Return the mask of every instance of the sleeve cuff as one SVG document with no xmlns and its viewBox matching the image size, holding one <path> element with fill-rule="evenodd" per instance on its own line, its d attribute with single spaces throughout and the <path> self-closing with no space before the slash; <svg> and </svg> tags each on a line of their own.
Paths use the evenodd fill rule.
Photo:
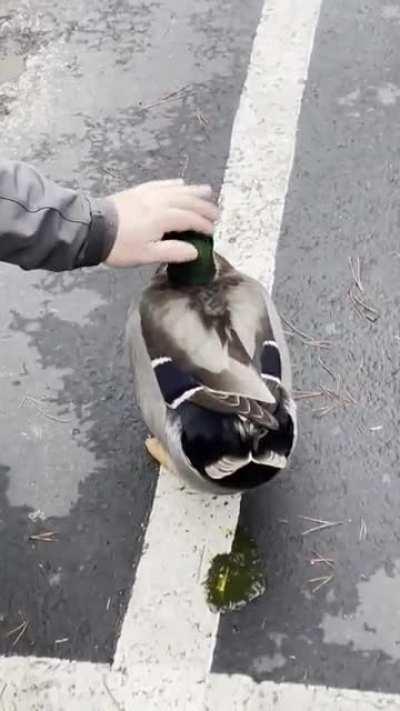
<svg viewBox="0 0 400 711">
<path fill-rule="evenodd" d="M 94 266 L 105 261 L 109 255 L 114 245 L 118 229 L 118 216 L 117 211 L 113 203 L 110 199 L 98 199 L 90 198 L 89 203 L 91 219 L 87 240 L 85 254 L 85 264 L 81 266 Z"/>
</svg>

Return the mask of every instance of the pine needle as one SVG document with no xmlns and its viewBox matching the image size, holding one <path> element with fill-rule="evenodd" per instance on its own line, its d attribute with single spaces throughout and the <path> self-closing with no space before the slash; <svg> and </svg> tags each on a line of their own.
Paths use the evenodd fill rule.
<svg viewBox="0 0 400 711">
<path fill-rule="evenodd" d="M 304 536 L 317 532 L 342 525 L 346 522 L 344 521 L 328 521 L 305 516 L 300 516 L 299 514 L 298 518 L 303 519 L 301 520 L 309 521 L 318 525 L 312 527 L 302 532 L 301 535 Z"/>
<path fill-rule="evenodd" d="M 305 345 L 312 347 L 316 347 L 322 349 L 327 349 L 331 348 L 332 344 L 329 340 L 325 339 L 318 339 L 311 336 L 305 333 L 296 327 L 286 319 L 282 317 L 281 320 L 289 330 L 289 332 L 285 331 L 286 335 L 298 337 Z"/>
<path fill-rule="evenodd" d="M 30 622 L 24 620 L 21 624 L 16 627 L 8 632 L 5 636 L 8 638 L 12 637 L 14 634 L 18 634 L 17 635 L 13 641 L 12 646 L 15 647 L 20 640 L 21 640 L 29 626 Z"/>
<path fill-rule="evenodd" d="M 353 279 L 353 284 L 348 291 L 348 295 L 353 308 L 360 317 L 366 319 L 372 323 L 374 323 L 379 319 L 380 315 L 379 311 L 370 303 L 367 301 L 365 296 L 361 297 L 360 294 L 365 294 L 365 290 L 361 278 L 361 261 L 359 256 L 354 260 L 350 256 L 349 261 Z"/>
<path fill-rule="evenodd" d="M 54 531 L 44 531 L 37 534 L 33 534 L 29 536 L 29 540 L 39 542 L 48 542 L 46 543 L 56 542 L 57 540 L 58 539 L 54 537 L 58 534 Z"/>
<path fill-rule="evenodd" d="M 354 262 L 352 257 L 349 258 L 350 267 L 352 272 L 354 283 L 362 293 L 364 289 L 361 278 L 361 260 L 359 256 L 354 259 Z"/>
<path fill-rule="evenodd" d="M 323 576 L 314 578 L 307 581 L 309 584 L 313 584 L 317 583 L 318 584 L 314 587 L 313 587 L 311 591 L 313 594 L 317 592 L 323 587 L 333 581 L 334 577 L 334 575 L 332 574 L 328 576 Z"/>
<path fill-rule="evenodd" d="M 73 418 L 66 419 L 57 417 L 50 414 L 42 407 L 41 401 L 31 396 L 28 395 L 24 397 L 19 405 L 19 409 L 27 404 L 32 404 L 43 416 L 52 421 L 63 424 L 67 424 L 72 422 Z"/>
<path fill-rule="evenodd" d="M 186 91 L 190 88 L 190 84 L 185 85 L 179 89 L 171 92 L 163 96 L 158 100 L 146 105 L 139 105 L 139 109 L 142 111 L 146 111 L 158 106 L 163 105 L 163 104 L 183 97 Z"/>
</svg>

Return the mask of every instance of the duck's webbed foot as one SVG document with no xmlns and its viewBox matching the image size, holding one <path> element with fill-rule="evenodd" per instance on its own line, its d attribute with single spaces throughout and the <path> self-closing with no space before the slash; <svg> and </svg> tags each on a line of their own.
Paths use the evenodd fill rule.
<svg viewBox="0 0 400 711">
<path fill-rule="evenodd" d="M 171 472 L 174 472 L 174 468 L 171 459 L 169 455 L 163 446 L 156 437 L 148 437 L 145 442 L 146 449 L 151 456 L 158 464 Z"/>
</svg>

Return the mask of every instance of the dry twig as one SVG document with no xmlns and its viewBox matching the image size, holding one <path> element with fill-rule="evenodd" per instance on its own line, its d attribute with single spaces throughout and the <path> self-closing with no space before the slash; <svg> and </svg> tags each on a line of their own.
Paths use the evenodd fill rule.
<svg viewBox="0 0 400 711">
<path fill-rule="evenodd" d="M 363 293 L 364 289 L 361 279 L 361 261 L 359 256 L 353 261 L 353 257 L 350 257 L 349 260 L 351 270 L 354 282 L 358 289 Z"/>
<path fill-rule="evenodd" d="M 142 111 L 151 109 L 158 106 L 162 105 L 165 103 L 181 98 L 191 85 L 189 84 L 184 86 L 177 90 L 170 92 L 162 97 L 158 100 L 146 105 L 140 105 L 139 107 Z"/>
<path fill-rule="evenodd" d="M 327 558 L 323 556 L 317 551 L 314 550 L 313 553 L 315 557 L 310 560 L 310 565 L 323 564 L 331 568 L 332 569 L 334 569 L 335 565 L 335 561 L 331 558 Z"/>
<path fill-rule="evenodd" d="M 101 171 L 109 175 L 114 178 L 120 178 L 120 174 L 118 174 L 111 169 L 104 166 L 101 166 Z"/>
<path fill-rule="evenodd" d="M 45 542 L 49 543 L 58 541 L 56 537 L 57 533 L 53 531 L 44 531 L 37 534 L 33 534 L 29 536 L 29 540 L 39 542 Z"/>
<path fill-rule="evenodd" d="M 201 110 L 197 110 L 195 114 L 197 119 L 199 123 L 202 128 L 207 129 L 208 125 L 208 121 L 200 111 Z"/>
<path fill-rule="evenodd" d="M 327 349 L 331 348 L 332 344 L 329 340 L 325 339 L 320 339 L 310 336 L 302 331 L 296 327 L 286 319 L 282 317 L 282 321 L 289 330 L 284 333 L 289 336 L 295 336 L 299 338 L 305 345 L 312 347 L 316 347 L 322 349 Z"/>
<path fill-rule="evenodd" d="M 359 540 L 360 542 L 366 539 L 367 537 L 368 532 L 367 525 L 364 519 L 362 517 L 360 523 Z"/>
<path fill-rule="evenodd" d="M 354 309 L 359 316 L 366 319 L 372 323 L 375 323 L 379 319 L 380 315 L 379 311 L 365 300 L 358 296 L 354 291 L 355 290 L 350 289 L 348 293 L 351 303 Z"/>
<path fill-rule="evenodd" d="M 28 395 L 24 397 L 18 407 L 21 408 L 28 403 L 34 405 L 36 408 L 43 416 L 52 421 L 63 424 L 67 424 L 72 422 L 74 418 L 66 419 L 57 417 L 50 414 L 41 406 L 41 401 L 31 396 Z"/>
<path fill-rule="evenodd" d="M 343 386 L 341 376 L 330 369 L 319 356 L 318 361 L 321 366 L 330 376 L 335 382 L 335 388 L 333 389 L 320 385 L 318 389 L 313 391 L 302 390 L 294 391 L 293 396 L 296 401 L 309 400 L 314 400 L 320 398 L 326 398 L 329 403 L 319 408 L 314 408 L 314 412 L 321 417 L 341 407 L 357 404 L 356 401 L 347 389 Z"/>
<path fill-rule="evenodd" d="M 15 634 L 17 635 L 13 641 L 12 646 L 15 647 L 20 640 L 21 640 L 29 626 L 29 621 L 23 620 L 23 622 L 19 625 L 13 629 L 9 631 L 6 635 L 6 639 L 11 637 Z"/>
<path fill-rule="evenodd" d="M 329 368 L 320 357 L 318 359 L 321 366 L 330 376 L 335 382 L 335 389 L 320 386 L 321 395 L 325 396 L 331 403 L 315 410 L 321 417 L 339 408 L 357 404 L 356 401 L 350 393 L 347 388 L 344 387 L 342 383 L 342 377 Z"/>
<path fill-rule="evenodd" d="M 319 524 L 312 527 L 302 532 L 301 535 L 304 536 L 330 528 L 336 527 L 344 524 L 346 521 L 328 521 L 311 517 L 298 515 L 298 518 L 312 523 Z"/>
<path fill-rule="evenodd" d="M 349 261 L 353 279 L 353 284 L 348 291 L 348 295 L 353 308 L 360 317 L 365 318 L 372 323 L 374 323 L 379 319 L 380 315 L 379 311 L 367 301 L 365 297 L 361 298 L 360 293 L 365 294 L 365 290 L 361 278 L 361 261 L 359 256 L 356 259 L 350 258 Z"/>
<path fill-rule="evenodd" d="M 311 592 L 314 593 L 318 592 L 321 588 L 329 583 L 334 579 L 334 575 L 332 573 L 331 575 L 318 577 L 311 579 L 307 581 L 309 584 L 313 584 L 317 583 L 317 585 L 316 586 L 312 588 Z"/>
<path fill-rule="evenodd" d="M 296 391 L 293 391 L 293 396 L 295 401 L 298 401 L 311 399 L 315 399 L 323 396 L 324 394 L 322 390 L 311 391 L 307 391 L 300 390 Z"/>
</svg>

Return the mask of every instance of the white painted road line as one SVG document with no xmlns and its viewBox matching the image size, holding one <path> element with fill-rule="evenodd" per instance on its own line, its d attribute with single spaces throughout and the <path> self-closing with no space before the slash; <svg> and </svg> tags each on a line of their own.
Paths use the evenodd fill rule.
<svg viewBox="0 0 400 711">
<path fill-rule="evenodd" d="M 203 683 L 210 664 L 210 656 L 218 624 L 218 616 L 210 612 L 206 603 L 206 595 L 202 582 L 211 558 L 217 553 L 229 550 L 238 515 L 239 498 L 212 497 L 192 493 L 182 489 L 181 483 L 166 472 L 161 472 L 153 508 L 146 535 L 146 549 L 141 558 L 131 600 L 126 615 L 116 653 L 113 668 L 130 676 L 131 695 L 138 700 L 140 709 L 200 709 L 204 690 Z"/>
<path fill-rule="evenodd" d="M 69 662 L 64 660 L 32 657 L 21 657 L 16 656 L 0 658 L 0 711 L 110 711 L 118 707 L 112 705 L 108 689 L 116 685 L 120 688 L 120 681 L 117 674 L 111 676 L 109 665 L 78 662 Z"/>
<path fill-rule="evenodd" d="M 322 0 L 270 0 L 265 3 L 254 44 L 247 78 L 234 124 L 230 151 L 223 188 L 223 211 L 220 229 L 219 249 L 235 264 L 262 281 L 268 289 L 272 288 L 276 253 L 284 207 L 295 150 L 298 119 Z"/>
<path fill-rule="evenodd" d="M 398 711 L 400 707 L 400 696 L 370 692 L 361 692 L 356 690 L 340 689 L 298 684 L 265 682 L 258 684 L 248 677 L 240 675 L 210 675 L 206 697 L 206 702 L 202 711 L 216 711 L 227 707 L 227 699 L 229 699 L 229 711 L 296 711 Z"/>
<path fill-rule="evenodd" d="M 247 677 L 209 674 L 219 618 L 207 609 L 202 581 L 210 558 L 230 548 L 239 510 L 239 498 L 215 499 L 181 490 L 179 483 L 169 475 L 161 473 L 136 580 L 112 666 L 56 660 L 12 657 L 0 659 L 0 707 L 12 711 L 109 711 L 116 709 L 147 711 L 212 711 L 227 707 L 233 710 L 264 711 L 271 708 L 307 711 L 323 708 L 349 711 L 373 708 L 391 709 L 400 708 L 395 697 L 295 685 L 256 684 Z M 233 130 L 231 148 L 222 195 L 223 211 L 218 237 L 220 251 L 230 257 L 235 264 L 263 280 L 266 287 L 271 288 L 283 209 L 294 154 L 297 123 L 321 0 L 267 0 L 257 32 L 247 78 Z"/>
</svg>

